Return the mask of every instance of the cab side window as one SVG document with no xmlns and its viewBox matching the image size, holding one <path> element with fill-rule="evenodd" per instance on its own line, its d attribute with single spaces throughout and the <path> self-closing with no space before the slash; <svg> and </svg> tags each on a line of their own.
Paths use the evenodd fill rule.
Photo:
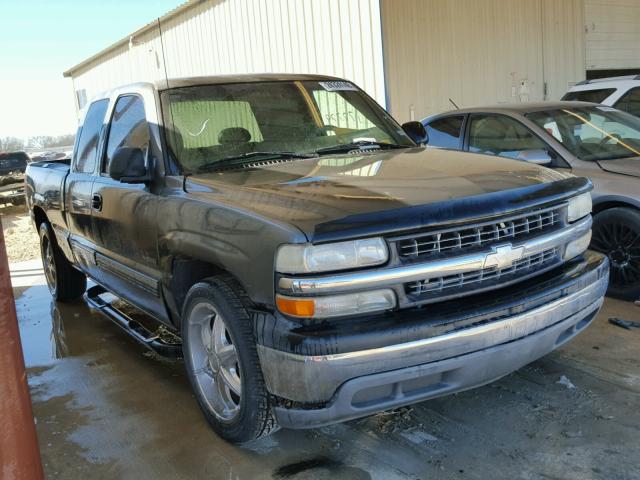
<svg viewBox="0 0 640 480">
<path fill-rule="evenodd" d="M 475 115 L 470 118 L 469 137 L 469 151 L 517 159 L 523 152 L 535 150 L 549 151 L 547 145 L 518 121 L 503 115 Z"/>
<path fill-rule="evenodd" d="M 142 150 L 145 158 L 149 147 L 150 138 L 149 127 L 147 122 L 144 107 L 143 100 L 139 97 L 135 95 L 127 95 L 119 97 L 116 103 L 111 121 L 106 152 L 105 160 L 102 171 L 108 173 L 110 163 L 116 150 L 122 147 L 137 148 Z"/>
<path fill-rule="evenodd" d="M 615 108 L 629 113 L 636 116 L 640 117 L 640 88 L 635 88 L 630 90 L 624 95 L 620 99 L 615 105 Z"/>
<path fill-rule="evenodd" d="M 425 126 L 428 136 L 428 140 L 427 145 L 433 147 L 459 150 L 461 147 L 461 135 L 464 116 L 452 116 L 433 121 Z"/>
<path fill-rule="evenodd" d="M 79 132 L 79 136 L 77 148 L 74 157 L 74 166 L 73 171 L 81 173 L 93 173 L 95 168 L 97 151 L 99 141 L 109 101 L 106 98 L 95 102 L 91 104 L 88 110 L 83 124 Z"/>
</svg>

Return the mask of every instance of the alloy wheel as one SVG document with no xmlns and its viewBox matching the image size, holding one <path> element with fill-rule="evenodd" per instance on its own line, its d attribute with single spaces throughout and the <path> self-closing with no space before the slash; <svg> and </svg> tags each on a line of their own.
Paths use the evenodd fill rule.
<svg viewBox="0 0 640 480">
<path fill-rule="evenodd" d="M 609 221 L 602 224 L 600 228 L 594 229 L 591 247 L 595 250 L 605 254 L 609 257 L 611 266 L 610 275 L 610 280 L 613 285 L 617 287 L 626 287 L 640 282 L 640 232 L 636 231 L 629 226 L 621 222 L 613 221 Z"/>
<path fill-rule="evenodd" d="M 43 260 L 43 268 L 45 276 L 46 281 L 49 289 L 52 293 L 55 291 L 56 285 L 57 277 L 53 247 L 49 239 L 45 237 L 43 240 L 42 250 Z"/>
<path fill-rule="evenodd" d="M 191 362 L 196 383 L 209 408 L 221 421 L 230 422 L 239 414 L 242 395 L 242 383 L 238 355 L 230 333 L 227 328 L 224 319 L 213 305 L 207 302 L 200 302 L 193 307 L 188 318 L 189 354 L 187 361 Z"/>
</svg>

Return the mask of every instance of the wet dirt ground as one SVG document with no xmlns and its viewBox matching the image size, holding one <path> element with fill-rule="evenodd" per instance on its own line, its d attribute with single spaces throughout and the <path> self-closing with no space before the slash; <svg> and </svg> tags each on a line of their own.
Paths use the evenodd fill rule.
<svg viewBox="0 0 640 480">
<path fill-rule="evenodd" d="M 19 262 L 39 258 L 39 239 L 38 234 L 30 218 L 25 205 L 11 206 L 13 205 L 0 205 L 0 220 L 4 232 L 5 242 L 8 257 L 10 262 Z"/>
<path fill-rule="evenodd" d="M 13 265 L 16 302 L 43 463 L 48 479 L 180 478 L 237 479 L 538 479 L 640 479 L 640 329 L 626 330 L 608 323 L 609 316 L 640 321 L 640 308 L 624 302 L 608 299 L 594 324 L 567 346 L 491 385 L 348 423 L 307 431 L 281 431 L 242 449 L 225 443 L 209 429 L 197 407 L 180 361 L 167 361 L 145 350 L 98 313 L 93 313 L 82 303 L 54 304 L 33 262 Z"/>
</svg>

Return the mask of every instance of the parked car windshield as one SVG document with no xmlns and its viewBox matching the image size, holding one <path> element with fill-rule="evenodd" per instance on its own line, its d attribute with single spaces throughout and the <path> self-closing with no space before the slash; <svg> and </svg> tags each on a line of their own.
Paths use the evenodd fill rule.
<svg viewBox="0 0 640 480">
<path fill-rule="evenodd" d="M 567 108 L 545 111 L 533 112 L 525 115 L 532 121 L 563 144 L 563 146 L 579 159 L 595 161 L 634 157 L 640 157 L 640 119 L 626 113 L 604 106 L 594 106 L 579 108 Z"/>
<path fill-rule="evenodd" d="M 350 82 L 342 81 L 275 81 L 268 82 L 194 86 L 169 90 L 163 94 L 163 99 L 168 142 L 177 161 L 188 172 L 195 172 L 232 159 L 254 161 L 280 154 L 291 157 L 335 153 L 337 146 L 359 144 L 377 144 L 380 148 L 411 147 L 415 145 L 386 111 Z"/>
</svg>

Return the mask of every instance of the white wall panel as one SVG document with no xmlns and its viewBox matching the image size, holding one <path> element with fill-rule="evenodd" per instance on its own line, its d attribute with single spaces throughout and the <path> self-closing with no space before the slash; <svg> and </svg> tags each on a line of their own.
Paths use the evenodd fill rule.
<svg viewBox="0 0 640 480">
<path fill-rule="evenodd" d="M 86 89 L 89 96 L 101 90 L 132 81 L 158 80 L 164 77 L 164 57 L 168 76 L 173 77 L 225 74 L 274 72 L 283 73 L 317 73 L 345 77 L 357 83 L 381 104 L 385 105 L 384 72 L 383 68 L 379 0 L 208 0 L 193 3 L 190 7 L 161 22 L 162 40 L 161 44 L 157 26 L 134 38 L 134 46 L 123 45 L 104 55 L 73 73 L 75 90 Z"/>
<path fill-rule="evenodd" d="M 547 80 L 547 98 L 558 98 L 568 82 L 584 79 L 584 45 L 582 27 L 581 0 L 402 0 L 382 0 L 383 36 L 388 98 L 393 114 L 402 121 L 452 109 L 449 97 L 460 106 L 467 107 L 509 102 L 544 100 L 545 96 L 545 80 Z"/>
<path fill-rule="evenodd" d="M 584 4 L 584 0 L 542 0 L 543 14 L 543 38 L 544 78 L 547 88 L 547 100 L 559 100 L 567 91 L 569 86 L 585 79 L 586 68 L 585 63 Z"/>
<path fill-rule="evenodd" d="M 588 69 L 605 69 L 640 68 L 640 0 L 585 0 L 586 62 Z"/>
</svg>

